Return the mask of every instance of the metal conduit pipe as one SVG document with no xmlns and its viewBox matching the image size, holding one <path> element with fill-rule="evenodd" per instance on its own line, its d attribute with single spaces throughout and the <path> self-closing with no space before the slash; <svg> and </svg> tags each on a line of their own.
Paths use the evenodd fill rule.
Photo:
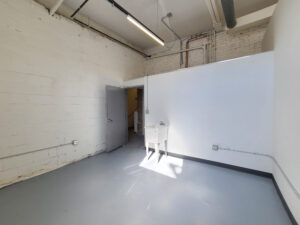
<svg viewBox="0 0 300 225">
<path fill-rule="evenodd" d="M 79 20 L 73 17 L 75 17 L 75 16 L 83 7 L 89 0 L 85 0 L 74 12 L 70 17 L 63 16 L 68 19 L 72 19 L 73 22 L 75 22 L 80 25 L 86 28 L 96 32 L 100 34 L 102 36 L 123 46 L 128 48 L 138 53 L 144 57 L 146 58 L 151 57 L 151 56 L 121 41 L 99 30 Z M 58 2 L 62 2 L 65 0 L 61 0 Z M 51 13 L 51 9 L 48 9 L 50 13 Z M 55 7 L 57 7 L 56 5 Z"/>
<path fill-rule="evenodd" d="M 98 33 L 102 36 L 105 37 L 110 40 L 115 42 L 132 50 L 138 53 L 144 57 L 147 58 L 151 56 L 144 53 L 145 52 L 140 51 L 129 45 L 120 41 L 117 39 L 91 26 L 80 21 L 75 18 L 74 20 L 73 18 L 73 21 L 81 25 L 82 26 L 86 27 L 86 28 L 94 31 Z"/>
<path fill-rule="evenodd" d="M 208 36 L 208 33 L 201 33 L 201 34 L 193 36 L 189 39 L 188 40 L 186 43 L 186 49 L 189 49 L 189 46 L 190 42 L 195 41 L 197 40 Z M 185 68 L 188 68 L 189 66 L 189 51 L 186 51 L 186 55 Z"/>
<path fill-rule="evenodd" d="M 193 48 L 181 50 L 182 51 L 173 52 L 162 55 L 154 56 L 150 56 L 149 59 L 154 59 L 164 57 L 166 56 L 178 54 L 178 53 L 189 52 L 201 49 L 204 51 L 205 54 L 205 48 L 203 47 L 196 47 L 198 48 Z M 202 56 L 205 57 L 205 56 L 206 55 Z"/>
<path fill-rule="evenodd" d="M 181 53 L 193 51 L 198 50 L 203 50 L 204 54 L 203 55 L 203 60 L 205 60 L 205 48 L 203 47 L 195 47 L 197 48 L 192 48 L 179 51 L 169 53 L 161 55 L 154 56 L 150 56 L 149 59 L 153 59 L 163 57 L 172 55 Z"/>
<path fill-rule="evenodd" d="M 53 149 L 62 147 L 68 145 L 78 145 L 78 141 L 76 140 L 71 141 L 73 142 L 57 145 L 39 149 L 26 152 L 16 154 L 0 157 L 0 160 L 16 157 L 32 153 L 40 152 L 41 151 Z"/>
<path fill-rule="evenodd" d="M 260 153 L 256 152 L 252 152 L 239 150 L 227 148 L 218 147 L 220 148 L 217 150 L 228 151 L 235 152 L 245 154 L 256 155 L 265 157 L 269 158 L 273 161 L 280 171 L 290 186 L 291 188 L 297 196 L 299 199 L 300 197 L 300 192 L 297 188 L 293 183 L 281 166 L 274 156 L 267 154 Z"/>
<path fill-rule="evenodd" d="M 170 11 L 167 15 L 161 18 L 161 22 L 169 29 L 180 42 L 180 51 L 182 51 L 183 47 L 183 42 L 181 37 L 165 22 L 166 17 L 167 18 L 169 18 L 173 16 L 173 15 Z M 180 69 L 183 64 L 183 52 L 181 52 L 180 55 Z"/>
<path fill-rule="evenodd" d="M 89 0 L 85 0 L 74 12 L 70 17 L 73 18 L 83 7 Z"/>
</svg>

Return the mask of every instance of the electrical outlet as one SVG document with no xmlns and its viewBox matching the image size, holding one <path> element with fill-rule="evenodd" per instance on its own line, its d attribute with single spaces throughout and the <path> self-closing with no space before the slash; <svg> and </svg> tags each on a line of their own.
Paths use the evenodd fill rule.
<svg viewBox="0 0 300 225">
<path fill-rule="evenodd" d="M 72 145 L 78 145 L 79 143 L 79 141 L 77 140 L 73 140 L 72 143 Z"/>
<path fill-rule="evenodd" d="M 219 150 L 219 146 L 217 145 L 212 145 L 212 150 L 217 151 Z"/>
</svg>

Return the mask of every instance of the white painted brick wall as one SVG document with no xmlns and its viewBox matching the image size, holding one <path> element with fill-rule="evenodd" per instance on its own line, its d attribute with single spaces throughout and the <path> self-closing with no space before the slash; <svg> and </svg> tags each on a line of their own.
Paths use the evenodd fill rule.
<svg viewBox="0 0 300 225">
<path fill-rule="evenodd" d="M 68 146 L 8 159 L 0 160 L 0 186 L 57 168 L 63 165 L 80 159 L 105 149 L 106 110 L 105 103 L 105 88 L 106 84 L 120 86 L 123 80 L 144 75 L 144 58 L 133 51 L 119 45 L 62 17 L 56 16 L 50 17 L 46 9 L 31 0 L 0 0 L 0 130 L 0 157 L 29 151 L 70 142 L 75 139 L 80 141 L 77 147 Z"/>
<path fill-rule="evenodd" d="M 0 60 L 0 157 L 66 143 L 76 139 L 80 141 L 77 147 L 69 146 L 21 156 L 0 161 L 0 187 L 4 185 L 54 169 L 105 149 L 105 111 L 105 85 L 121 85 L 123 80 L 143 76 L 145 67 L 143 57 L 128 49 L 106 39 L 62 17 L 56 16 L 50 17 L 44 8 L 31 0 L 0 0 Z M 260 52 L 262 37 L 265 31 L 265 25 L 246 30 L 239 34 L 232 35 L 218 34 L 217 39 L 217 60 L 222 60 Z M 179 69 L 179 55 L 175 55 L 146 61 L 146 73 L 153 74 Z M 202 54 L 199 50 L 191 53 L 190 62 L 191 66 L 202 64 Z M 201 41 L 192 42 L 191 47 L 196 47 Z M 157 51 L 157 48 L 148 51 Z"/>
<path fill-rule="evenodd" d="M 255 54 L 262 52 L 262 43 L 264 35 L 266 31 L 267 23 L 261 25 L 242 30 L 240 32 L 232 33 L 232 34 L 224 32 L 216 34 L 216 61 L 220 61 L 248 55 Z M 146 74 L 157 74 L 175 70 L 180 69 L 179 62 L 179 54 L 173 55 L 159 58 L 146 60 L 145 66 L 145 70 Z M 195 66 L 200 65 L 204 63 L 203 58 L 203 51 L 199 50 L 196 50 L 189 53 L 189 66 Z M 167 47 L 174 45 L 174 46 L 171 50 L 167 51 L 160 47 L 157 47 L 147 50 L 147 54 L 154 54 L 162 51 L 166 54 L 173 51 L 179 50 L 179 45 L 178 41 L 174 43 L 168 43 Z M 207 43 L 207 39 L 202 39 L 195 41 L 191 42 L 190 48 L 195 48 Z M 183 57 L 185 63 L 185 52 Z M 184 46 L 185 48 L 185 41 Z"/>
<path fill-rule="evenodd" d="M 231 34 L 221 33 L 218 34 L 216 40 L 216 47 L 217 49 L 216 60 L 219 61 L 248 55 L 255 54 L 262 52 L 262 43 L 267 27 L 267 23 L 261 25 L 246 29 L 236 33 Z"/>
</svg>

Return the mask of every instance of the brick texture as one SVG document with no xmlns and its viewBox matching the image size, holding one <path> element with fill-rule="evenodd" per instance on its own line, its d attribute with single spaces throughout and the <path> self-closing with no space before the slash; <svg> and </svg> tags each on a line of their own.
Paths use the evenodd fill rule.
<svg viewBox="0 0 300 225">
<path fill-rule="evenodd" d="M 104 150 L 106 146 L 106 118 L 105 85 L 121 86 L 123 80 L 132 77 L 142 76 L 144 71 L 144 58 L 133 51 L 119 45 L 62 17 L 56 15 L 51 18 L 45 8 L 31 0 L 1 0 L 0 5 L 0 20 L 4 22 L 0 24 L 0 42 L 6 44 L 0 45 L 0 157 L 22 153 L 79 140 L 79 146 L 70 145 L 7 159 L 0 160 L 0 187 L 56 168 Z"/>
<path fill-rule="evenodd" d="M 256 54 L 262 52 L 262 43 L 266 30 L 268 24 L 266 23 L 260 25 L 245 29 L 235 33 L 224 32 L 216 34 L 216 61 L 221 61 L 248 55 Z M 180 69 L 179 60 L 179 54 L 167 56 L 154 59 L 150 59 L 146 60 L 145 69 L 146 74 L 157 74 L 175 70 Z M 205 59 L 204 54 L 202 50 L 196 50 L 189 53 L 189 67 L 200 65 L 206 63 Z M 179 50 L 179 42 L 170 43 L 166 46 L 174 46 L 168 51 L 158 47 L 146 50 L 148 54 L 156 54 L 163 51 L 163 55 L 174 51 Z M 190 47 L 191 48 L 201 47 L 207 43 L 210 43 L 207 38 L 204 38 L 199 40 L 191 42 Z M 185 63 L 185 52 L 183 58 Z"/>
</svg>

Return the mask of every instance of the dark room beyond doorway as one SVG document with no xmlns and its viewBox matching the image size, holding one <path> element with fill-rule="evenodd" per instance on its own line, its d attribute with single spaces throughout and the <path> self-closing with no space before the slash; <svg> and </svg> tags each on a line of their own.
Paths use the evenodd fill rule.
<svg viewBox="0 0 300 225">
<path fill-rule="evenodd" d="M 127 89 L 128 117 L 128 134 L 129 140 L 134 134 L 139 135 L 143 135 L 143 105 L 144 89 L 141 87 L 137 88 L 133 88 Z"/>
</svg>

